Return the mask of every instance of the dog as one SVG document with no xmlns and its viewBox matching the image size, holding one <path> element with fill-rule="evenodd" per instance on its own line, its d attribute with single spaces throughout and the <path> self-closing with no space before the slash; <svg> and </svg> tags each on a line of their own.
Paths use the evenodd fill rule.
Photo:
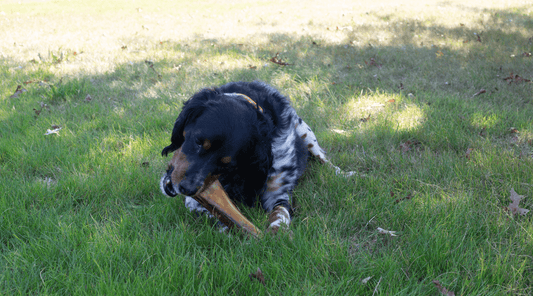
<svg viewBox="0 0 533 296">
<path fill-rule="evenodd" d="M 217 178 L 225 191 L 232 200 L 251 206 L 259 201 L 263 209 L 269 213 L 269 225 L 267 231 L 276 233 L 280 228 L 286 228 L 290 225 L 293 213 L 292 192 L 306 168 L 308 158 L 311 154 L 322 163 L 329 164 L 335 169 L 337 174 L 343 172 L 329 162 L 324 151 L 318 144 L 316 137 L 309 126 L 299 117 L 287 98 L 274 88 L 263 82 L 232 82 L 219 87 L 202 89 L 185 102 L 172 130 L 171 143 L 162 150 L 162 157 L 175 152 L 166 172 L 161 179 L 160 188 L 164 194 L 172 197 L 180 194 L 185 195 L 185 205 L 189 210 L 204 213 L 208 211 L 192 198 L 209 178 Z M 187 169 L 181 173 L 176 168 L 183 160 L 188 163 Z M 181 180 L 177 185 L 175 180 Z"/>
</svg>

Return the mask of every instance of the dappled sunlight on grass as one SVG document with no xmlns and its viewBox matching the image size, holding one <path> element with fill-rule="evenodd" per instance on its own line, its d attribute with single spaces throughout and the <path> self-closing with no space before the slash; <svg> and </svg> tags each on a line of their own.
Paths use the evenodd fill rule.
<svg viewBox="0 0 533 296">
<path fill-rule="evenodd" d="M 348 295 L 392 294 L 429 295 L 439 293 L 431 282 L 436 278 L 458 295 L 531 294 L 532 252 L 531 215 L 513 216 L 506 211 L 509 188 L 526 197 L 520 206 L 532 210 L 533 123 L 532 118 L 532 67 L 533 9 L 528 0 L 516 2 L 392 0 L 352 3 L 344 1 L 158 1 L 57 1 L 8 1 L 0 6 L 0 168 L 0 257 L 0 294 L 116 294 L 125 291 L 136 294 L 293 294 Z M 181 196 L 165 199 L 158 185 L 170 157 L 161 157 L 161 150 L 169 144 L 173 125 L 185 101 L 200 89 L 237 81 L 263 80 L 289 97 L 299 116 L 312 128 L 331 162 L 356 176 L 342 179 L 329 167 L 311 160 L 294 193 L 296 203 L 292 239 L 282 236 L 251 240 L 235 235 L 220 234 L 212 222 L 188 212 Z M 242 211 L 262 228 L 268 217 L 260 208 L 246 208 Z M 266 284 L 249 280 L 249 274 L 259 267 L 265 272 Z M 399 233 L 396 238 L 377 233 L 377 226 Z M 62 127 L 58 134 L 43 135 L 53 124 Z M 19 85 L 28 91 L 11 97 Z M 512 73 L 524 79 L 503 79 Z M 364 285 L 361 280 L 370 276 L 374 277 Z"/>
<path fill-rule="evenodd" d="M 392 126 L 399 131 L 404 130 L 414 129 L 420 126 L 424 120 L 425 115 L 422 109 L 417 104 L 409 103 L 408 99 L 399 95 L 392 95 L 380 92 L 376 93 L 363 95 L 351 99 L 345 104 L 339 108 L 338 113 L 342 114 L 341 121 L 346 122 L 364 129 L 369 129 L 368 125 L 373 126 L 372 121 L 386 121 L 388 125 Z"/>
</svg>

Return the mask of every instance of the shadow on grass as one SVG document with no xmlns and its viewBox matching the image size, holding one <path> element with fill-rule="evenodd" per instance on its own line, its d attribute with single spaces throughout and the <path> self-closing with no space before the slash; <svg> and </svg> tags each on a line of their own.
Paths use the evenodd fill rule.
<svg viewBox="0 0 533 296">
<path fill-rule="evenodd" d="M 18 83 L 29 90 L 17 98 L 3 97 L 1 163 L 23 178 L 51 178 L 57 175 L 79 172 L 83 176 L 99 172 L 104 179 L 111 173 L 119 175 L 134 162 L 136 168 L 127 181 L 151 173 L 147 186 L 133 193 L 128 186 L 113 186 L 125 180 L 118 176 L 107 185 L 114 195 L 131 194 L 140 198 L 150 191 L 156 191 L 157 178 L 165 163 L 159 156 L 160 149 L 167 144 L 172 126 L 184 100 L 201 88 L 239 80 L 262 80 L 273 85 L 289 97 L 301 115 L 317 133 L 333 159 L 340 159 L 344 167 L 368 173 L 406 170 L 405 166 L 392 167 L 397 163 L 372 160 L 375 156 L 393 153 L 399 158 L 426 153 L 464 155 L 467 149 L 485 141 L 491 141 L 517 151 L 531 151 L 531 133 L 523 135 L 516 149 L 508 128 L 531 130 L 531 83 L 504 80 L 511 72 L 527 79 L 532 79 L 533 58 L 520 55 L 532 50 L 531 37 L 525 34 L 533 29 L 532 17 L 516 11 L 480 10 L 489 16 L 481 33 L 459 24 L 452 28 L 426 24 L 414 19 L 395 19 L 394 15 L 377 16 L 389 21 L 389 25 L 380 27 L 358 25 L 343 32 L 346 40 L 340 44 L 331 44 L 313 36 L 299 36 L 288 34 L 269 34 L 262 44 L 233 43 L 217 39 L 205 39 L 190 43 L 166 41 L 158 44 L 155 49 L 171 53 L 159 60 L 144 59 L 141 54 L 136 61 L 115 65 L 114 70 L 100 75 L 81 75 L 54 77 L 49 64 L 26 65 L 24 71 L 11 70 L 10 85 L 4 87 L 4 95 L 16 89 Z M 390 31 L 392 37 L 385 41 L 374 40 L 361 45 L 359 31 Z M 63 127 L 57 142 L 41 135 L 54 123 Z M 62 169 L 61 173 L 45 163 L 51 152 Z M 8 58 L 2 58 L 3 67 L 15 68 L 16 64 Z M 117 168 L 110 172 L 104 168 L 109 161 Z M 271 62 L 273 57 L 289 65 L 284 66 Z M 427 44 L 424 40 L 435 40 L 435 35 L 440 44 Z M 485 93 L 473 96 L 483 88 Z M 36 81 L 25 86 L 24 81 Z M 150 165 L 148 171 L 140 167 Z"/>
</svg>

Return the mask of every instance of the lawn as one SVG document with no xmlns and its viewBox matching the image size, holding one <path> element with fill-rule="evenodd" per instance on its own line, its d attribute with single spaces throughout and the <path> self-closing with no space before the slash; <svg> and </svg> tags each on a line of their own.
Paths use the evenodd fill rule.
<svg viewBox="0 0 533 296">
<path fill-rule="evenodd" d="M 1 1 L 0 8 L 0 295 L 454 295 L 533 295 L 533 211 L 533 182 L 533 4 L 529 1 L 423 1 L 294 1 L 108 1 Z M 333 163 L 358 175 L 345 179 L 318 162 L 311 162 L 294 194 L 296 205 L 291 232 L 256 239 L 237 233 L 220 233 L 212 220 L 189 213 L 181 198 L 165 198 L 157 184 L 170 158 L 161 157 L 161 149 L 170 143 L 171 128 L 185 100 L 200 89 L 239 80 L 267 82 L 288 96 L 299 114 L 311 127 Z M 267 216 L 260 208 L 240 208 L 261 230 L 266 228 Z M 512 204 L 512 190 L 525 198 Z M 394 232 L 380 234 L 379 228 Z"/>
</svg>

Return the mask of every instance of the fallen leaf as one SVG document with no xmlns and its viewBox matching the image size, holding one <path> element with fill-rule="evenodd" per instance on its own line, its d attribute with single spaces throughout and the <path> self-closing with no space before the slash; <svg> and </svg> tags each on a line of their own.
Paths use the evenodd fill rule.
<svg viewBox="0 0 533 296">
<path fill-rule="evenodd" d="M 394 233 L 396 233 L 396 231 L 391 231 L 383 229 L 379 227 L 377 229 L 380 234 L 387 234 L 391 236 L 398 236 Z"/>
<path fill-rule="evenodd" d="M 59 135 L 58 131 L 62 129 L 62 128 L 56 125 L 54 125 L 53 124 L 52 129 L 47 129 L 47 132 L 43 135 L 48 135 L 55 134 Z"/>
<path fill-rule="evenodd" d="M 289 65 L 293 65 L 288 63 L 287 63 L 283 61 L 279 57 L 279 53 L 275 53 L 277 54 L 269 60 L 270 62 L 280 65 L 285 66 Z"/>
<path fill-rule="evenodd" d="M 258 269 L 257 267 L 257 271 L 254 273 L 249 274 L 249 275 L 250 280 L 256 279 L 261 283 L 264 285 L 265 285 L 265 279 L 263 274 L 259 267 Z"/>
<path fill-rule="evenodd" d="M 485 89 L 481 89 L 481 90 L 475 93 L 472 97 L 474 97 L 487 92 L 486 91 Z"/>
<path fill-rule="evenodd" d="M 447 290 L 446 288 L 441 285 L 439 281 L 435 280 L 433 282 L 439 291 L 442 295 L 451 296 L 455 296 L 455 293 L 452 291 Z"/>
<path fill-rule="evenodd" d="M 370 120 L 371 116 L 369 113 L 368 117 L 364 118 L 361 118 L 360 121 L 362 122 L 366 122 Z"/>
<path fill-rule="evenodd" d="M 374 58 L 370 58 L 370 62 L 365 61 L 365 64 L 369 66 L 375 66 L 379 69 L 383 68 L 382 67 L 382 64 L 378 64 Z"/>
<path fill-rule="evenodd" d="M 89 94 L 85 97 L 85 101 L 88 102 L 92 100 L 92 98 Z"/>
<path fill-rule="evenodd" d="M 257 69 L 257 66 L 248 65 L 248 68 L 253 70 Z"/>
<path fill-rule="evenodd" d="M 473 34 L 477 36 L 477 41 L 481 43 L 482 43 L 481 38 L 482 33 L 479 34 L 475 33 Z"/>
<path fill-rule="evenodd" d="M 394 103 L 395 101 L 395 99 L 391 99 L 386 102 L 390 103 Z"/>
<path fill-rule="evenodd" d="M 531 57 L 532 55 L 532 53 L 525 52 L 521 54 L 523 55 L 521 56 L 527 57 Z"/>
<path fill-rule="evenodd" d="M 530 80 L 523 78 L 518 75 L 513 75 L 513 73 L 511 72 L 509 77 L 503 78 L 504 81 L 508 81 L 510 86 L 510 84 L 514 83 L 512 82 L 516 83 L 525 82 L 530 82 Z"/>
<path fill-rule="evenodd" d="M 21 86 L 23 85 L 18 85 L 16 90 L 13 95 L 10 96 L 10 98 L 18 98 L 22 93 L 28 91 Z"/>
<path fill-rule="evenodd" d="M 362 284 L 367 284 L 367 282 L 374 276 L 370 276 L 370 277 L 365 278 L 362 280 L 361 281 Z"/>
<path fill-rule="evenodd" d="M 437 51 L 436 54 L 437 57 L 441 57 L 444 56 L 444 53 L 440 51 Z"/>
<path fill-rule="evenodd" d="M 519 132 L 516 128 L 512 127 L 509 129 L 510 134 L 511 133 L 519 133 Z"/>
<path fill-rule="evenodd" d="M 521 195 L 519 195 L 515 192 L 513 188 L 512 188 L 510 192 L 511 195 L 510 198 L 512 202 L 508 207 L 512 214 L 516 214 L 525 215 L 530 211 L 528 209 L 524 209 L 519 207 L 519 202 L 525 197 Z"/>
</svg>

